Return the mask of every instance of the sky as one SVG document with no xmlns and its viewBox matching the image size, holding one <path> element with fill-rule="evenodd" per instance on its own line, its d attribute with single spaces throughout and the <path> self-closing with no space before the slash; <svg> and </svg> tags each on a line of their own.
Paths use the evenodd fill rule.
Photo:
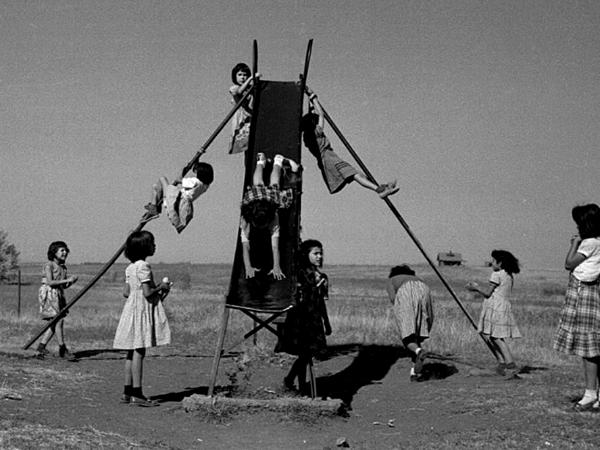
<svg viewBox="0 0 600 450">
<path fill-rule="evenodd" d="M 64 239 L 71 249 L 70 263 L 108 261 L 136 225 L 150 197 L 152 183 L 160 176 L 175 177 L 230 111 L 231 68 L 242 60 L 251 65 L 253 39 L 258 42 L 258 69 L 266 80 L 295 81 L 302 72 L 308 41 L 313 40 L 308 80 L 327 112 L 378 181 L 397 179 L 400 190 L 391 200 L 431 258 L 449 249 L 462 254 L 468 264 L 481 265 L 497 247 L 512 251 L 527 268 L 562 268 L 571 235 L 576 232 L 570 210 L 577 204 L 600 202 L 600 52 L 600 2 L 551 0 L 437 1 L 297 1 L 3 0 L 0 4 L 0 227 L 17 247 L 23 262 L 44 260 L 49 242 Z M 327 264 L 387 264 L 425 261 L 404 229 L 375 194 L 352 183 L 338 194 L 329 195 L 311 153 L 303 151 L 304 189 L 302 200 L 303 237 L 322 240 Z M 234 254 L 243 182 L 243 156 L 227 154 L 230 125 L 210 145 L 203 159 L 215 167 L 215 183 L 196 201 L 194 220 L 178 235 L 165 216 L 148 224 L 157 241 L 156 262 L 231 263 Z M 353 160 L 328 126 L 324 127 L 338 155 Z"/>
</svg>

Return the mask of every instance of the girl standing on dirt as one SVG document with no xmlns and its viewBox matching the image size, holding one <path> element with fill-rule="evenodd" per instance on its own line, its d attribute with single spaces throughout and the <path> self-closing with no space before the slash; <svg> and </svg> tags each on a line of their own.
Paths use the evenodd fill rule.
<svg viewBox="0 0 600 450">
<path fill-rule="evenodd" d="M 253 101 L 252 95 L 249 95 L 241 106 L 237 110 L 232 119 L 232 138 L 229 151 L 230 154 L 245 152 L 248 146 L 248 141 L 252 111 Z M 250 69 L 245 63 L 238 63 L 233 68 L 231 74 L 231 79 L 234 84 L 230 87 L 229 91 L 232 97 L 232 101 L 235 105 L 242 99 L 247 90 L 251 88 L 254 78 L 259 79 L 261 75 L 258 73 L 254 76 L 252 76 Z"/>
<path fill-rule="evenodd" d="M 284 385 L 287 389 L 295 390 L 294 382 L 297 377 L 300 392 L 305 393 L 308 389 L 306 378 L 307 367 L 312 364 L 312 357 L 326 350 L 326 337 L 332 332 L 326 307 L 326 300 L 328 300 L 328 276 L 320 270 L 323 264 L 323 246 L 319 241 L 310 239 L 302 242 L 300 246 L 300 269 L 298 275 L 298 292 L 299 296 L 296 307 L 288 313 L 283 329 L 282 344 L 279 350 L 299 356 L 284 379 Z"/>
<path fill-rule="evenodd" d="M 50 244 L 47 253 L 48 262 L 44 265 L 42 283 L 38 295 L 41 315 L 44 321 L 49 321 L 55 318 L 58 313 L 66 306 L 66 301 L 64 290 L 72 285 L 77 281 L 78 277 L 74 276 L 67 277 L 67 273 L 66 260 L 69 253 L 69 249 L 66 243 L 62 241 L 55 241 Z M 64 318 L 59 320 L 45 332 L 37 348 L 37 357 L 43 359 L 49 352 L 46 348 L 47 343 L 56 333 L 59 344 L 59 356 L 74 359 L 64 341 Z"/>
<path fill-rule="evenodd" d="M 488 287 L 481 287 L 475 282 L 469 282 L 466 287 L 468 290 L 478 293 L 484 297 L 483 303 L 478 325 L 478 332 L 488 336 L 499 350 L 502 359 L 497 368 L 497 373 L 504 376 L 508 370 L 510 375 L 515 376 L 518 370 L 509 347 L 505 338 L 520 338 L 521 334 L 516 324 L 512 311 L 510 299 L 514 282 L 514 275 L 520 273 L 519 260 L 509 252 L 504 250 L 493 250 L 491 254 L 493 271 L 490 277 Z"/>
<path fill-rule="evenodd" d="M 301 129 L 305 145 L 317 160 L 324 180 L 331 194 L 338 192 L 347 184 L 354 181 L 365 188 L 376 192 L 382 199 L 399 191 L 395 181 L 379 185 L 371 182 L 367 177 L 337 155 L 333 150 L 330 142 L 323 131 L 325 120 L 323 111 L 317 96 L 307 85 L 306 90 L 315 113 L 310 112 L 301 118 Z"/>
<path fill-rule="evenodd" d="M 433 321 L 433 310 L 429 287 L 419 278 L 415 276 L 415 272 L 408 265 L 405 264 L 391 268 L 386 289 L 393 306 L 393 310 L 402 340 L 403 345 L 412 353 L 412 364 L 410 375 L 410 381 L 423 381 L 422 371 L 426 353 L 421 347 L 421 343 L 428 338 Z"/>
<path fill-rule="evenodd" d="M 145 356 L 146 348 L 170 344 L 170 329 L 163 305 L 164 298 L 168 295 L 171 285 L 166 277 L 157 285 L 154 281 L 150 265 L 146 262 L 146 258 L 154 254 L 156 248 L 153 234 L 147 231 L 138 231 L 130 234 L 126 241 L 125 256 L 132 262 L 126 269 L 126 284 L 123 291 L 123 296 L 127 298 L 117 328 L 113 344 L 114 348 L 127 350 L 125 365 L 125 386 L 120 402 L 143 407 L 155 406 L 159 404 L 143 396 L 142 387 L 143 361 Z"/>
<path fill-rule="evenodd" d="M 573 406 L 576 411 L 600 410 L 598 398 L 598 365 L 600 353 L 600 290 L 599 286 L 600 264 L 600 207 L 594 203 L 573 207 L 572 217 L 577 226 L 578 234 L 572 236 L 565 262 L 565 269 L 570 272 L 569 280 L 559 325 L 554 342 L 554 350 L 582 357 L 586 388 L 583 397 Z"/>
<path fill-rule="evenodd" d="M 289 164 L 293 173 L 298 172 L 299 166 L 296 162 L 277 154 L 274 159 L 270 176 L 269 185 L 265 187 L 263 175 L 267 161 L 264 153 L 258 153 L 256 166 L 253 176 L 253 185 L 247 187 L 242 200 L 240 226 L 240 239 L 242 244 L 245 273 L 245 278 L 254 278 L 261 268 L 254 267 L 250 252 L 251 234 L 259 234 L 263 231 L 269 231 L 272 256 L 272 268 L 268 274 L 273 276 L 277 281 L 285 278 L 280 266 L 279 239 L 279 223 L 278 208 L 290 207 L 291 194 L 284 195 L 284 191 L 280 191 L 280 183 L 282 168 L 285 161 Z M 258 240 L 254 235 L 252 240 L 255 244 Z"/>
</svg>

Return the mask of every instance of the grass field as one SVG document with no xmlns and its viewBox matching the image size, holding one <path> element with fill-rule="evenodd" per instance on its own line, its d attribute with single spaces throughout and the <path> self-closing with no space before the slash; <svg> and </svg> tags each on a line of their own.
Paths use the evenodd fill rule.
<svg viewBox="0 0 600 450">
<path fill-rule="evenodd" d="M 173 335 L 171 350 L 210 355 L 214 350 L 231 269 L 228 265 L 156 264 L 152 266 L 156 278 L 167 275 L 176 282 L 166 304 Z M 399 340 L 385 289 L 388 268 L 380 266 L 338 266 L 325 267 L 330 279 L 330 299 L 328 307 L 334 334 L 327 340 L 331 344 L 398 344 Z M 567 279 L 567 272 L 548 270 L 524 270 L 515 280 L 513 306 L 516 318 L 524 338 L 510 342 L 518 362 L 530 364 L 560 365 L 574 360 L 552 350 L 552 338 L 557 325 Z M 125 264 L 117 264 L 73 307 L 66 320 L 65 331 L 67 342 L 74 350 L 110 348 L 123 303 L 121 292 Z M 434 330 L 427 346 L 435 352 L 467 359 L 474 364 L 489 364 L 493 362 L 489 352 L 463 313 L 430 267 L 426 265 L 415 265 L 416 272 L 432 287 L 435 312 Z M 24 267 L 22 278 L 26 285 L 21 286 L 21 314 L 17 315 L 17 285 L 0 285 L 0 346 L 21 347 L 43 326 L 37 312 L 38 264 Z M 491 269 L 482 267 L 447 267 L 441 272 L 476 322 L 482 299 L 463 289 L 468 280 L 486 281 Z M 102 268 L 98 263 L 69 266 L 70 273 L 79 275 L 79 283 L 66 291 L 69 300 Z M 238 313 L 230 314 L 227 341 L 237 340 L 251 325 L 249 319 Z M 259 344 L 270 348 L 274 343 L 273 338 L 265 334 L 258 337 Z"/>
</svg>

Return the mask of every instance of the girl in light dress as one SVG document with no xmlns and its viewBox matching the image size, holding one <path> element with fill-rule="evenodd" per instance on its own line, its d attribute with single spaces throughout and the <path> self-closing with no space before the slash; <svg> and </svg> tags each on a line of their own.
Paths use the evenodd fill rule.
<svg viewBox="0 0 600 450">
<path fill-rule="evenodd" d="M 504 250 L 493 250 L 491 254 L 492 260 L 492 271 L 487 288 L 480 286 L 475 282 L 469 282 L 466 287 L 468 290 L 478 293 L 484 297 L 483 303 L 478 325 L 478 332 L 488 336 L 495 346 L 499 349 L 502 360 L 497 367 L 497 373 L 504 376 L 508 370 L 508 375 L 515 376 L 518 370 L 506 340 L 508 338 L 521 338 L 521 334 L 514 318 L 510 301 L 514 280 L 514 275 L 520 273 L 519 260 L 509 252 Z"/>
<path fill-rule="evenodd" d="M 564 353 L 580 356 L 583 362 L 583 369 L 586 388 L 583 396 L 574 406 L 575 411 L 600 410 L 600 404 L 598 400 L 598 368 L 600 352 L 600 208 L 596 203 L 573 207 L 572 216 L 579 232 L 571 238 L 570 246 L 565 261 L 565 268 L 570 272 L 569 281 L 559 324 L 554 343 L 554 349 Z"/>
<path fill-rule="evenodd" d="M 245 152 L 248 147 L 248 141 L 250 129 L 250 124 L 252 115 L 253 101 L 251 94 L 236 111 L 232 119 L 232 137 L 229 152 L 231 154 Z M 231 79 L 234 84 L 230 87 L 229 91 L 232 97 L 232 103 L 237 104 L 252 85 L 255 78 L 258 79 L 260 74 L 252 75 L 249 67 L 244 63 L 238 63 L 233 68 L 231 74 Z"/>
<path fill-rule="evenodd" d="M 165 277 L 162 282 L 155 284 L 152 271 L 150 265 L 146 262 L 146 258 L 153 255 L 156 249 L 154 237 L 150 232 L 144 230 L 132 233 L 126 240 L 125 255 L 132 263 L 126 268 L 126 284 L 123 291 L 123 296 L 127 298 L 116 330 L 113 348 L 127 350 L 125 365 L 125 387 L 119 402 L 141 407 L 158 406 L 157 402 L 148 399 L 143 395 L 142 388 L 143 362 L 147 348 L 169 344 L 171 339 L 169 326 L 163 305 L 164 298 L 168 295 L 171 285 Z"/>
</svg>

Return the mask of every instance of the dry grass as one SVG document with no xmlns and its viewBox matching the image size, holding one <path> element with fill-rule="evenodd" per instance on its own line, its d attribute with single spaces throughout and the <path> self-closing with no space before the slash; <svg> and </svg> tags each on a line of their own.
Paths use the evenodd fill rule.
<svg viewBox="0 0 600 450">
<path fill-rule="evenodd" d="M 326 268 L 332 282 L 328 307 L 334 333 L 328 341 L 332 344 L 399 344 L 399 338 L 384 288 L 388 269 L 375 266 L 334 266 Z M 230 267 L 226 265 L 167 265 L 155 264 L 153 268 L 157 276 L 168 275 L 175 280 L 182 273 L 190 273 L 191 289 L 181 290 L 175 287 L 166 303 L 174 338 L 174 344 L 169 351 L 184 351 L 212 355 L 220 325 L 224 297 L 229 283 Z M 531 364 L 560 365 L 571 360 L 551 350 L 552 339 L 557 324 L 567 275 L 561 271 L 526 271 L 516 278 L 513 305 L 516 317 L 524 337 L 510 343 L 518 360 Z M 68 342 L 75 350 L 110 348 L 123 303 L 119 275 L 124 267 L 115 267 L 78 302 L 67 317 L 65 327 Z M 489 352 L 467 319 L 429 266 L 416 266 L 417 273 L 431 285 L 434 300 L 435 314 L 434 331 L 426 346 L 438 353 L 468 358 L 474 363 L 489 362 Z M 22 288 L 21 318 L 16 317 L 16 286 L 0 286 L 0 340 L 2 347 L 21 347 L 43 324 L 38 318 L 36 298 L 37 282 Z M 476 322 L 482 300 L 464 289 L 466 282 L 473 279 L 484 282 L 489 275 L 489 268 L 443 268 L 444 276 Z M 250 320 L 241 314 L 231 313 L 228 327 L 227 342 L 238 340 L 250 326 Z M 86 264 L 70 267 L 70 271 L 81 275 L 82 282 L 78 289 L 99 269 L 99 265 Z M 259 337 L 263 346 L 275 344 L 271 336 Z M 78 290 L 74 288 L 68 294 L 72 297 Z"/>
</svg>

